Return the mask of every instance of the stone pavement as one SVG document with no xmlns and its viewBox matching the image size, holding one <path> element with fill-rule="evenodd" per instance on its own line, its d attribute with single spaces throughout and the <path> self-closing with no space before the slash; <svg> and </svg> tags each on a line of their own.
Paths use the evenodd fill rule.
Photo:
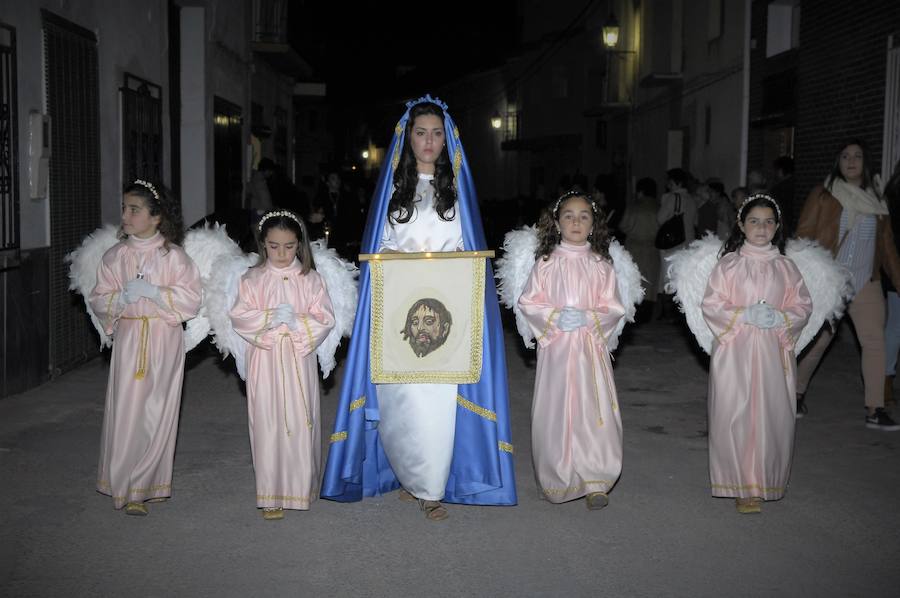
<svg viewBox="0 0 900 598">
<path fill-rule="evenodd" d="M 900 596 L 900 434 L 865 429 L 857 349 L 846 325 L 807 393 L 810 413 L 798 426 L 791 484 L 785 500 L 765 504 L 761 515 L 738 515 L 731 499 L 712 499 L 708 489 L 706 422 L 706 363 L 680 324 L 654 323 L 627 329 L 614 363 L 625 432 L 625 468 L 607 509 L 589 513 L 581 500 L 557 506 L 539 499 L 530 464 L 530 406 L 534 359 L 511 331 L 506 336 L 520 506 L 510 508 L 449 506 L 450 520 L 428 523 L 414 505 L 398 501 L 395 494 L 348 505 L 319 500 L 309 512 L 288 512 L 283 522 L 264 522 L 256 508 L 244 399 L 238 377 L 210 351 L 192 354 L 186 379 L 172 501 L 151 506 L 149 518 L 130 517 L 112 509 L 110 499 L 93 492 L 108 361 L 108 354 L 35 390 L 0 401 L 0 596 L 346 596 Z M 341 371 L 323 399 L 323 437 L 330 435 Z"/>
</svg>

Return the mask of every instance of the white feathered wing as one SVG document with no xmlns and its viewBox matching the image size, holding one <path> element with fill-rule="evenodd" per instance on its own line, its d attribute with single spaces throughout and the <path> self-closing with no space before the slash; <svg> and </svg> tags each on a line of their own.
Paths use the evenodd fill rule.
<svg viewBox="0 0 900 598">
<path fill-rule="evenodd" d="M 537 229 L 533 226 L 525 226 L 505 234 L 503 245 L 504 255 L 495 262 L 495 276 L 499 281 L 497 288 L 501 303 L 514 311 L 518 331 L 527 347 L 534 348 L 534 336 L 524 316 L 518 306 L 518 300 L 524 290 L 535 263 L 535 255 L 538 245 Z M 617 290 L 625 309 L 625 314 L 607 340 L 609 351 L 617 349 L 619 337 L 627 321 L 633 323 L 637 305 L 643 300 L 644 290 L 641 284 L 641 275 L 629 252 L 616 241 L 612 240 L 609 249 L 617 279 Z"/>
<path fill-rule="evenodd" d="M 667 276 L 666 291 L 675 294 L 675 300 L 685 315 L 688 326 L 701 348 L 707 353 L 711 352 L 714 337 L 703 316 L 701 306 L 709 277 L 718 260 L 718 254 L 722 247 L 722 241 L 711 232 L 701 239 L 693 241 L 687 248 L 681 250 L 666 258 L 668 265 L 664 274 Z"/>
<path fill-rule="evenodd" d="M 200 273 L 203 292 L 203 299 L 197 315 L 187 322 L 184 335 L 185 351 L 189 351 L 206 338 L 211 329 L 208 314 L 209 282 L 216 260 L 222 257 L 234 257 L 241 256 L 242 252 L 237 244 L 226 233 L 225 226 L 217 223 L 211 227 L 207 224 L 200 228 L 191 230 L 186 233 L 183 246 L 184 250 L 195 263 Z"/>
<path fill-rule="evenodd" d="M 112 339 L 105 334 L 103 327 L 93 311 L 88 299 L 96 284 L 97 274 L 103 255 L 118 242 L 118 227 L 111 225 L 107 225 L 86 236 L 80 246 L 64 257 L 65 261 L 70 263 L 69 276 L 70 280 L 69 289 L 80 293 L 83 297 L 86 309 L 95 328 L 100 338 L 100 349 L 112 346 Z"/>
<path fill-rule="evenodd" d="M 789 240 L 786 246 L 786 254 L 795 264 L 800 272 L 812 300 L 813 310 L 806 325 L 799 336 L 795 349 L 797 355 L 814 338 L 824 323 L 840 318 L 843 313 L 845 303 L 852 295 L 848 271 L 833 260 L 830 253 L 813 241 L 802 239 Z M 718 260 L 718 253 L 722 247 L 722 241 L 710 234 L 702 239 L 692 242 L 689 247 L 669 256 L 667 291 L 675 293 L 675 297 L 686 317 L 687 323 L 701 348 L 707 353 L 711 353 L 714 336 L 703 318 L 701 305 L 710 274 Z"/>
<path fill-rule="evenodd" d="M 334 310 L 335 325 L 316 350 L 319 364 L 324 378 L 327 378 L 336 365 L 335 353 L 342 337 L 350 337 L 353 327 L 358 300 L 358 284 L 357 279 L 359 271 L 357 266 L 339 257 L 334 249 L 325 247 L 323 241 L 319 240 L 311 243 L 313 257 L 318 273 L 322 276 Z"/>
<path fill-rule="evenodd" d="M 495 276 L 498 280 L 497 289 L 501 304 L 513 310 L 516 321 L 517 330 L 528 348 L 534 348 L 534 336 L 523 314 L 518 306 L 518 300 L 524 289 L 535 263 L 535 256 L 538 245 L 538 240 L 536 228 L 532 226 L 526 226 L 509 232 L 505 235 L 502 247 L 504 252 L 502 257 L 495 260 Z"/>
</svg>

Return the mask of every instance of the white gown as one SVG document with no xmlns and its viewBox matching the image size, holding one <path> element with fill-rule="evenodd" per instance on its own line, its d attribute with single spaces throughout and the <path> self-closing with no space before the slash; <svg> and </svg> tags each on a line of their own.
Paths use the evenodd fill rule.
<svg viewBox="0 0 900 598">
<path fill-rule="evenodd" d="M 403 487 L 418 499 L 439 500 L 443 498 L 451 463 L 455 432 L 457 384 L 377 384 L 376 388 L 380 414 L 378 428 L 383 447 L 395 474 Z M 463 248 L 462 231 L 458 216 L 450 221 L 441 220 L 434 208 L 434 189 L 431 183 L 432 175 L 419 174 L 414 215 L 405 223 L 392 223 L 390 217 L 386 220 L 380 250 L 388 249 L 401 252 L 442 251 L 455 251 Z"/>
</svg>

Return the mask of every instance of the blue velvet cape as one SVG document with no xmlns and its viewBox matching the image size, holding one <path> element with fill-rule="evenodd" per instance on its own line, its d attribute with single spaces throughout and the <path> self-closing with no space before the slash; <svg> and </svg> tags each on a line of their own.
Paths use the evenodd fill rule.
<svg viewBox="0 0 900 598">
<path fill-rule="evenodd" d="M 517 500 L 508 406 L 507 375 L 503 333 L 492 269 L 489 262 L 486 267 L 482 373 L 479 383 L 458 386 L 457 416 L 452 462 L 444 502 L 484 505 L 515 505 Z M 349 348 L 321 494 L 323 498 L 348 502 L 386 493 L 398 488 L 399 484 L 384 452 L 377 429 L 379 411 L 375 386 L 371 383 L 369 355 L 370 325 L 370 274 L 367 261 L 360 266 L 359 285 L 360 297 Z M 446 145 L 453 164 L 458 201 L 457 207 L 466 250 L 487 249 L 471 173 L 455 124 L 441 101 L 427 96 L 407 103 L 407 110 L 398 123 L 371 202 L 361 248 L 362 253 L 378 253 L 393 186 L 393 177 L 411 108 L 418 103 L 432 102 L 443 108 Z"/>
</svg>

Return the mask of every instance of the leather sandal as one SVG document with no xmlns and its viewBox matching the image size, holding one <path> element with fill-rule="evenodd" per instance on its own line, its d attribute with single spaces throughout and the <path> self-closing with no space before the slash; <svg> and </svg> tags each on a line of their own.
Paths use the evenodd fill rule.
<svg viewBox="0 0 900 598">
<path fill-rule="evenodd" d="M 593 492 L 586 495 L 586 505 L 589 510 L 599 510 L 605 507 L 609 504 L 609 499 L 606 493 L 600 492 Z"/>
<path fill-rule="evenodd" d="M 403 502 L 416 502 L 417 498 L 405 489 L 401 487 L 398 493 L 398 499 Z"/>
<path fill-rule="evenodd" d="M 262 515 L 264 520 L 280 520 L 284 518 L 284 512 L 282 508 L 263 508 Z"/>
<path fill-rule="evenodd" d="M 140 516 L 148 516 L 148 510 L 143 503 L 133 502 L 128 502 L 125 507 L 125 513 L 129 515 Z"/>
<path fill-rule="evenodd" d="M 447 510 L 439 501 L 418 499 L 418 503 L 421 510 L 425 512 L 426 519 L 433 521 L 441 521 L 446 519 L 450 516 Z"/>
<path fill-rule="evenodd" d="M 757 497 L 753 497 L 751 498 L 736 498 L 736 507 L 738 512 L 742 514 L 752 514 L 761 513 L 761 499 Z"/>
</svg>

